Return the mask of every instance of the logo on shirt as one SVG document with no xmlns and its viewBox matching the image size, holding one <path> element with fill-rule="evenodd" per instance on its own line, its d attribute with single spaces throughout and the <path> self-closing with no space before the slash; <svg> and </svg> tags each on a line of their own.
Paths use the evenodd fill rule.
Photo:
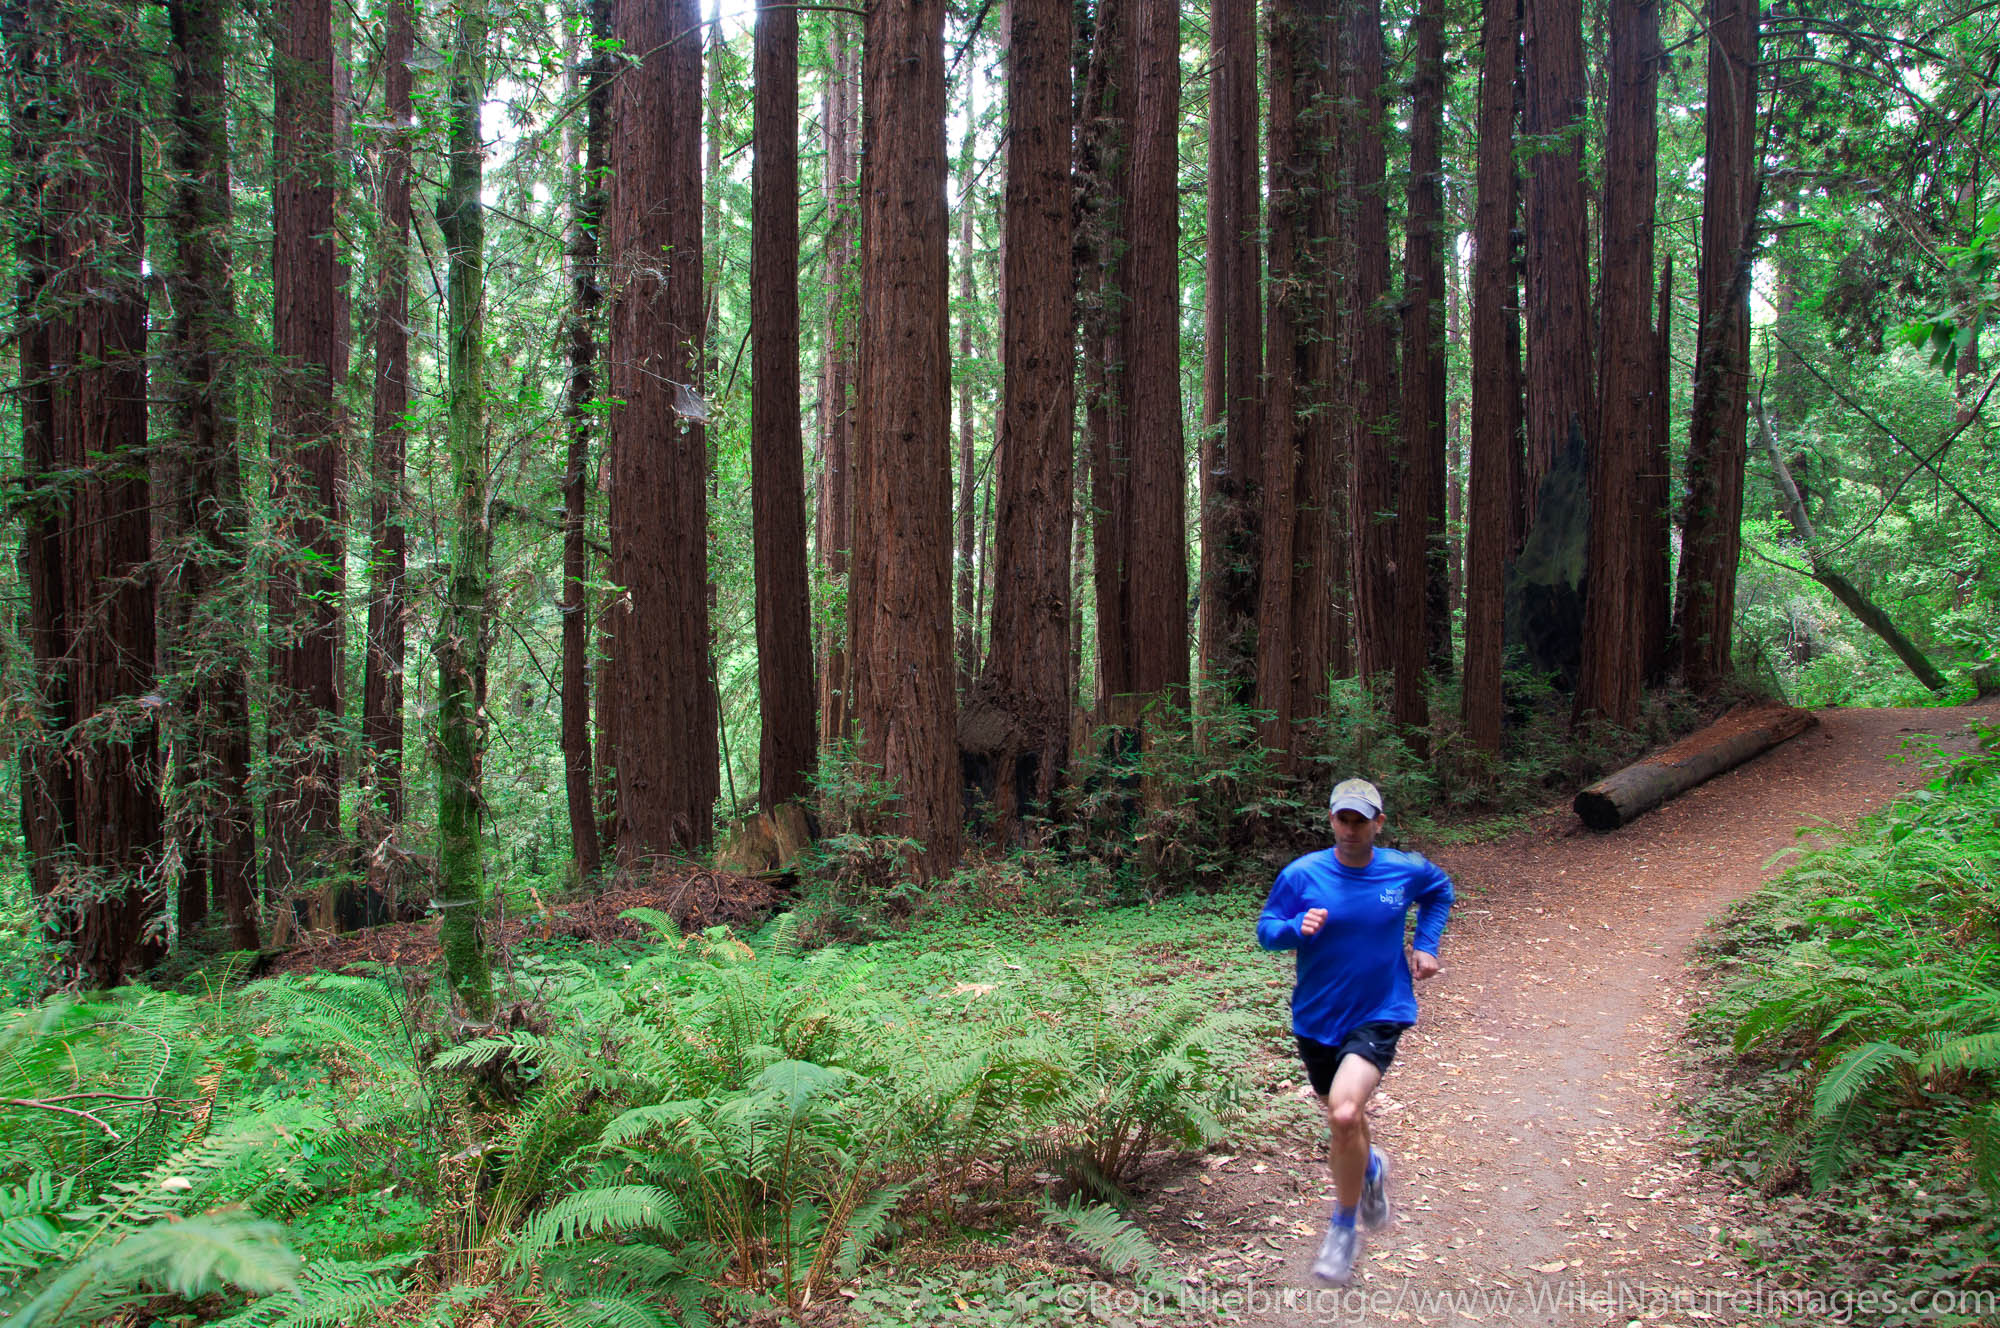
<svg viewBox="0 0 2000 1328">
<path fill-rule="evenodd" d="M 1405 904 L 1405 893 L 1403 885 L 1399 883 L 1383 890 L 1379 896 L 1379 900 L 1382 904 L 1393 907 L 1399 907 Z"/>
</svg>

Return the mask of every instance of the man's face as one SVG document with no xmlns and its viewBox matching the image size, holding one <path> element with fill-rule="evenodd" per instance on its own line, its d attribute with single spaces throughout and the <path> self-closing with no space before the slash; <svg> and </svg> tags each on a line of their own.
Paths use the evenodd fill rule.
<svg viewBox="0 0 2000 1328">
<path fill-rule="evenodd" d="M 1373 843 L 1386 822 L 1386 816 L 1379 816 L 1371 819 L 1352 809 L 1344 809 L 1332 815 L 1333 830 L 1337 847 L 1342 857 L 1357 861 L 1367 858 L 1372 852 Z"/>
</svg>

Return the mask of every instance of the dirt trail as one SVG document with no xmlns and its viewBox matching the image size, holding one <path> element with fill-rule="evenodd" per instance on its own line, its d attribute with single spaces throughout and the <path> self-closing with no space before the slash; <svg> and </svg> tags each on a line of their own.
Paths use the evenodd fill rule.
<svg viewBox="0 0 2000 1328">
<path fill-rule="evenodd" d="M 1499 843 L 1434 853 L 1460 886 L 1439 977 L 1419 990 L 1424 1021 L 1409 1033 L 1371 1116 L 1377 1142 L 1394 1158 L 1398 1224 L 1367 1241 L 1354 1289 L 1321 1293 L 1308 1274 L 1331 1192 L 1321 1156 L 1325 1129 L 1311 1100 L 1289 1091 L 1264 1133 L 1154 1196 L 1147 1225 L 1201 1276 L 1227 1322 L 1259 1324 L 1364 1323 L 1692 1324 L 1776 1318 L 1754 1312 L 1760 1289 L 1726 1248 L 1734 1199 L 1714 1188 L 1675 1133 L 1676 1046 L 1694 996 L 1687 953 L 1709 920 L 1779 868 L 1765 865 L 1806 827 L 1845 827 L 1923 778 L 1919 767 L 1891 760 L 1909 739 L 1967 746 L 1972 717 L 1997 718 L 1992 706 L 1977 710 L 1831 710 L 1817 728 L 1611 834 L 1591 834 L 1570 814 Z"/>
</svg>

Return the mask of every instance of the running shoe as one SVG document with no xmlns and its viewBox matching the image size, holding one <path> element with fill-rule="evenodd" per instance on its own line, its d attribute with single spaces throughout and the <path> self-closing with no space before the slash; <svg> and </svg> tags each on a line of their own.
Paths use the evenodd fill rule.
<svg viewBox="0 0 2000 1328">
<path fill-rule="evenodd" d="M 1393 1221 L 1393 1212 L 1388 1195 L 1389 1162 L 1385 1154 L 1371 1147 L 1370 1156 L 1375 1175 L 1365 1179 L 1357 1210 L 1358 1224 L 1369 1230 L 1378 1230 L 1386 1227 Z"/>
<path fill-rule="evenodd" d="M 1332 1285 L 1346 1286 L 1351 1282 L 1354 1264 L 1359 1248 L 1359 1234 L 1354 1226 L 1331 1225 L 1311 1269 L 1313 1276 Z"/>
</svg>

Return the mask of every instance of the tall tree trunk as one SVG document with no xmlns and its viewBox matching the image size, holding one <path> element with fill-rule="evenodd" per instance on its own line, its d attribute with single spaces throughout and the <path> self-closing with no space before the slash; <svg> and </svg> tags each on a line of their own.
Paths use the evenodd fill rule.
<svg viewBox="0 0 2000 1328">
<path fill-rule="evenodd" d="M 1516 55 L 1519 43 L 1520 0 L 1485 0 L 1478 119 L 1478 151 L 1471 322 L 1472 394 L 1466 550 L 1466 641 L 1461 714 L 1469 740 L 1483 751 L 1497 756 L 1502 738 L 1503 564 L 1515 554 L 1513 458 L 1518 449 L 1515 430 L 1520 394 L 1519 369 L 1508 335 L 1515 313 L 1511 234 L 1517 204 L 1512 154 Z"/>
<path fill-rule="evenodd" d="M 241 614 L 246 511 L 237 450 L 234 355 L 237 326 L 229 240 L 231 215 L 223 6 L 216 0 L 173 0 L 168 12 L 175 50 L 175 113 L 180 181 L 175 201 L 174 348 L 178 428 L 186 463 L 177 522 L 191 537 L 179 584 L 185 607 L 178 653 L 189 672 L 187 746 L 192 753 L 181 771 L 189 794 L 198 878 L 223 910 L 232 940 L 240 949 L 256 948 L 254 810 L 249 793 L 251 740 Z"/>
<path fill-rule="evenodd" d="M 1676 615 L 1679 660 L 1687 685 L 1700 695 L 1712 692 L 1731 671 L 1731 649 L 1742 503 L 1747 420 L 1750 272 L 1756 247 L 1759 173 L 1755 143 L 1755 112 L 1758 0 L 1710 0 L 1705 167 L 1698 303 L 1699 319 Z"/>
<path fill-rule="evenodd" d="M 765 811 L 807 795 L 817 760 L 800 397 L 798 262 L 798 11 L 769 7 L 758 12 L 756 33 L 751 282 L 753 519 L 761 738 L 759 801 Z"/>
<path fill-rule="evenodd" d="M 74 718 L 64 666 L 70 628 L 64 603 L 60 538 L 65 495 L 57 488 L 51 354 L 54 221 L 47 209 L 49 180 L 42 169 L 50 138 L 65 119 L 65 100 L 52 80 L 57 36 L 45 6 L 17 1 L 0 8 L 8 65 L 10 173 L 7 216 L 18 273 L 15 296 L 21 448 L 23 467 L 21 573 L 28 604 L 28 656 L 33 666 L 30 722 L 18 745 L 22 832 L 32 899 L 46 922 L 53 922 L 61 870 L 74 833 L 75 795 L 59 740 Z"/>
<path fill-rule="evenodd" d="M 1100 686 L 1111 722 L 1133 726 L 1153 700 L 1182 701 L 1188 681 L 1187 576 L 1184 535 L 1184 461 L 1178 349 L 1178 211 L 1176 166 L 1179 98 L 1178 14 L 1167 6 L 1139 5 L 1111 24 L 1100 14 L 1099 40 L 1112 55 L 1106 71 L 1115 135 L 1124 137 L 1109 173 L 1123 208 L 1110 232 L 1118 246 L 1107 299 L 1119 305 L 1104 342 L 1108 410 L 1097 593 L 1100 636 Z"/>
<path fill-rule="evenodd" d="M 267 728 L 273 781 L 266 803 L 266 890 L 275 909 L 273 939 L 287 941 L 300 909 L 328 899 L 313 878 L 329 863 L 339 826 L 340 768 L 335 733 L 339 712 L 337 652 L 342 578 L 336 486 L 340 447 L 333 388 L 343 357 L 336 272 L 333 167 L 333 62 L 330 0 L 300 0 L 288 8 L 274 72 L 276 90 L 273 138 L 273 299 L 279 369 L 273 384 L 272 485 L 279 546 L 269 584 L 271 698 Z M 333 919 L 315 907 L 314 925 L 329 925 Z"/>
<path fill-rule="evenodd" d="M 142 43 L 136 6 L 107 8 L 91 25 L 68 25 L 61 38 L 59 79 L 71 101 L 49 158 L 59 173 L 51 183 L 62 224 L 54 233 L 52 295 L 58 311 L 49 337 L 52 453 L 65 493 L 55 554 L 68 630 L 63 659 L 73 725 L 63 736 L 63 757 L 75 799 L 73 837 L 55 897 L 59 937 L 69 945 L 65 969 L 91 986 L 110 987 L 128 980 L 164 951 L 154 923 L 162 908 L 156 881 L 163 844 L 153 693 L 156 642 L 148 466 L 146 338 L 137 67 L 132 58 Z"/>
<path fill-rule="evenodd" d="M 562 652 L 561 744 L 564 755 L 566 800 L 573 856 L 579 878 L 589 880 L 601 868 L 602 846 L 596 812 L 590 724 L 591 627 L 590 554 L 587 536 L 591 442 L 596 388 L 597 324 L 602 298 L 599 237 L 605 210 L 604 173 L 610 129 L 612 9 L 611 0 L 588 0 L 587 11 L 592 54 L 584 67 L 586 101 L 582 176 L 573 184 L 575 213 L 569 247 L 572 289 L 568 351 L 569 375 L 565 405 L 567 448 L 564 490 L 564 572 Z"/>
<path fill-rule="evenodd" d="M 855 323 L 857 289 L 858 167 L 859 128 L 858 65 L 849 32 L 850 18 L 829 13 L 829 68 L 822 113 L 824 197 L 829 218 L 824 247 L 824 323 L 819 412 L 821 460 L 818 482 L 817 551 L 826 580 L 833 587 L 844 585 L 850 564 L 853 395 L 857 375 Z M 825 614 L 819 645 L 819 742 L 831 747 L 851 733 L 850 656 L 843 623 Z"/>
<path fill-rule="evenodd" d="M 945 75 L 942 0 L 880 0 L 868 10 L 863 60 L 863 157 L 859 417 L 855 443 L 849 606 L 855 713 L 863 757 L 897 795 L 886 824 L 923 845 L 910 866 L 925 878 L 947 871 L 958 859 L 962 831 L 950 630 L 950 542 L 949 376 L 945 191 Z"/>
<path fill-rule="evenodd" d="M 1307 285 L 1295 352 L 1300 455 L 1294 494 L 1299 516 L 1294 524 L 1291 603 L 1294 743 L 1302 751 L 1327 710 L 1329 678 L 1353 674 L 1350 628 L 1349 515 L 1347 500 L 1349 431 L 1335 384 L 1345 379 L 1335 306 L 1335 246 L 1341 232 L 1337 191 L 1338 70 L 1335 56 L 1336 28 L 1331 0 L 1307 0 L 1300 6 L 1305 28 L 1295 49 L 1293 75 L 1299 86 L 1297 146 L 1300 175 L 1293 186 L 1304 194 L 1304 238 L 1297 269 Z"/>
<path fill-rule="evenodd" d="M 1533 523 L 1540 482 L 1574 431 L 1591 443 L 1597 423 L 1589 283 L 1589 250 L 1582 156 L 1585 110 L 1580 0 L 1526 0 L 1524 11 L 1524 62 L 1526 85 L 1523 132 L 1537 144 L 1529 163 L 1525 204 L 1526 266 L 1527 437 L 1525 485 L 1528 521 Z"/>
<path fill-rule="evenodd" d="M 1074 447 L 1074 306 L 1071 260 L 1075 229 L 1070 184 L 1072 0 L 1012 0 L 1008 8 L 1008 130 L 1003 263 L 1002 384 L 992 637 L 983 682 L 990 699 L 1013 720 L 996 768 L 997 837 L 1007 843 L 1030 808 L 1046 812 L 1069 755 L 1072 494 Z"/>
<path fill-rule="evenodd" d="M 1424 0 L 1414 26 L 1410 164 L 1407 198 L 1402 328 L 1402 433 L 1396 533 L 1395 721 L 1414 751 L 1426 755 L 1429 744 L 1427 687 L 1433 659 L 1433 624 L 1444 612 L 1433 592 L 1443 565 L 1441 496 L 1444 418 L 1442 196 L 1443 15 L 1440 0 Z"/>
<path fill-rule="evenodd" d="M 1310 111 L 1314 28 L 1296 0 L 1274 0 L 1268 12 L 1269 68 L 1268 170 L 1270 182 L 1267 251 L 1271 296 L 1267 308 L 1266 350 L 1271 371 L 1261 408 L 1266 443 L 1259 471 L 1261 505 L 1258 524 L 1261 550 L 1256 648 L 1257 706 L 1266 713 L 1258 738 L 1284 771 L 1294 768 L 1298 745 L 1293 728 L 1296 665 L 1293 560 L 1297 525 L 1301 518 L 1296 491 L 1302 460 L 1302 416 L 1298 399 L 1301 387 L 1310 392 L 1310 376 L 1300 373 L 1301 352 L 1310 353 L 1316 305 L 1305 259 L 1308 215 L 1313 203 L 1313 154 L 1301 146 L 1301 117 Z"/>
<path fill-rule="evenodd" d="M 1447 408 L 1447 557 L 1449 581 L 1447 615 L 1457 615 L 1464 607 L 1464 545 L 1467 456 L 1465 424 L 1466 396 L 1453 393 Z M 1466 271 L 1458 255 L 1458 238 L 1466 220 L 1458 202 L 1448 208 L 1454 222 L 1447 250 L 1446 346 L 1460 345 L 1465 335 Z"/>
<path fill-rule="evenodd" d="M 1211 7 L 1211 61 L 1203 431 L 1199 451 L 1201 544 L 1200 631 L 1201 677 L 1222 686 L 1230 700 L 1248 701 L 1257 688 L 1260 597 L 1259 508 L 1260 457 L 1268 434 L 1261 421 L 1261 297 L 1257 240 L 1260 195 L 1256 155 L 1257 121 L 1257 48 L 1255 0 L 1213 0 Z"/>
<path fill-rule="evenodd" d="M 1650 685 L 1664 681 L 1671 662 L 1669 651 L 1672 619 L 1670 474 L 1671 322 L 1674 258 L 1669 252 L 1661 266 L 1658 293 L 1658 319 L 1653 338 L 1654 357 L 1646 457 L 1641 476 L 1638 512 L 1640 521 L 1642 602 L 1640 608 L 1644 678 Z"/>
<path fill-rule="evenodd" d="M 955 507 L 956 533 L 956 651 L 959 695 L 969 696 L 978 665 L 979 626 L 975 602 L 977 519 L 977 489 L 971 383 L 975 287 L 973 246 L 975 241 L 973 184 L 976 165 L 977 115 L 974 77 L 965 79 L 967 126 L 960 153 L 959 220 L 960 263 L 958 289 L 957 396 L 959 422 L 957 433 L 958 489 Z"/>
<path fill-rule="evenodd" d="M 1384 54 L 1379 0 L 1344 0 L 1343 82 L 1350 120 L 1345 129 L 1348 151 L 1354 274 L 1350 295 L 1354 341 L 1350 360 L 1357 393 L 1351 437 L 1354 613 L 1359 672 L 1371 682 L 1392 668 L 1395 613 L 1393 515 L 1396 506 L 1390 440 L 1397 426 L 1395 327 L 1384 307 L 1388 290 L 1389 252 L 1382 94 Z"/>
<path fill-rule="evenodd" d="M 1581 667 L 1573 714 L 1579 724 L 1591 716 L 1621 728 L 1632 728 L 1638 718 L 1646 670 L 1644 609 L 1646 602 L 1645 473 L 1651 457 L 1657 361 L 1652 318 L 1654 213 L 1656 190 L 1656 90 L 1659 55 L 1657 0 L 1612 0 L 1608 100 L 1606 115 L 1604 228 L 1601 287 L 1603 301 L 1602 420 L 1595 433 L 1590 470 L 1590 519 Z"/>
<path fill-rule="evenodd" d="M 493 1002 L 490 970 L 484 939 L 485 879 L 479 832 L 485 729 L 481 703 L 489 633 L 488 590 L 491 549 L 483 368 L 484 225 L 479 115 L 485 96 L 486 11 L 483 0 L 468 0 L 459 7 L 449 82 L 448 176 L 437 214 L 449 264 L 447 315 L 447 441 L 454 505 L 449 535 L 449 577 L 435 650 L 439 671 L 438 717 L 440 946 L 451 991 L 475 1020 L 490 1018 Z"/>
<path fill-rule="evenodd" d="M 389 0 L 383 61 L 388 125 L 381 154 L 381 193 L 377 244 L 379 279 L 376 308 L 371 475 L 371 553 L 362 730 L 371 800 L 390 834 L 400 830 L 406 809 L 403 769 L 404 723 L 404 674 L 407 650 L 407 531 L 403 520 L 409 390 L 409 242 L 411 222 L 411 135 L 415 0 Z"/>
<path fill-rule="evenodd" d="M 1126 22 L 1126 0 L 1099 0 L 1088 14 L 1090 51 L 1076 128 L 1079 213 L 1078 277 L 1085 455 L 1089 498 L 1079 506 L 1087 514 L 1097 651 L 1096 688 L 1086 729 L 1106 722 L 1109 686 L 1104 661 L 1125 659 L 1124 616 L 1117 612 L 1116 588 L 1121 574 L 1118 552 L 1126 542 L 1127 510 L 1114 504 L 1111 426 L 1115 385 L 1111 347 L 1124 310 L 1115 290 L 1113 263 L 1128 206 L 1129 100 L 1120 102 L 1120 90 L 1129 83 L 1129 61 L 1123 33 Z M 1108 604 L 1104 597 L 1107 585 L 1115 590 Z"/>
<path fill-rule="evenodd" d="M 708 844 L 720 782 L 716 757 L 717 712 L 709 665 L 705 408 L 696 391 L 703 323 L 700 16 L 694 0 L 627 0 L 616 7 L 615 29 L 622 50 L 644 56 L 614 80 L 610 154 L 613 173 L 607 224 L 613 279 L 607 382 L 611 399 L 609 520 L 612 577 L 624 594 L 606 613 L 611 652 L 611 717 L 615 752 L 620 853 L 633 860 Z"/>
</svg>

